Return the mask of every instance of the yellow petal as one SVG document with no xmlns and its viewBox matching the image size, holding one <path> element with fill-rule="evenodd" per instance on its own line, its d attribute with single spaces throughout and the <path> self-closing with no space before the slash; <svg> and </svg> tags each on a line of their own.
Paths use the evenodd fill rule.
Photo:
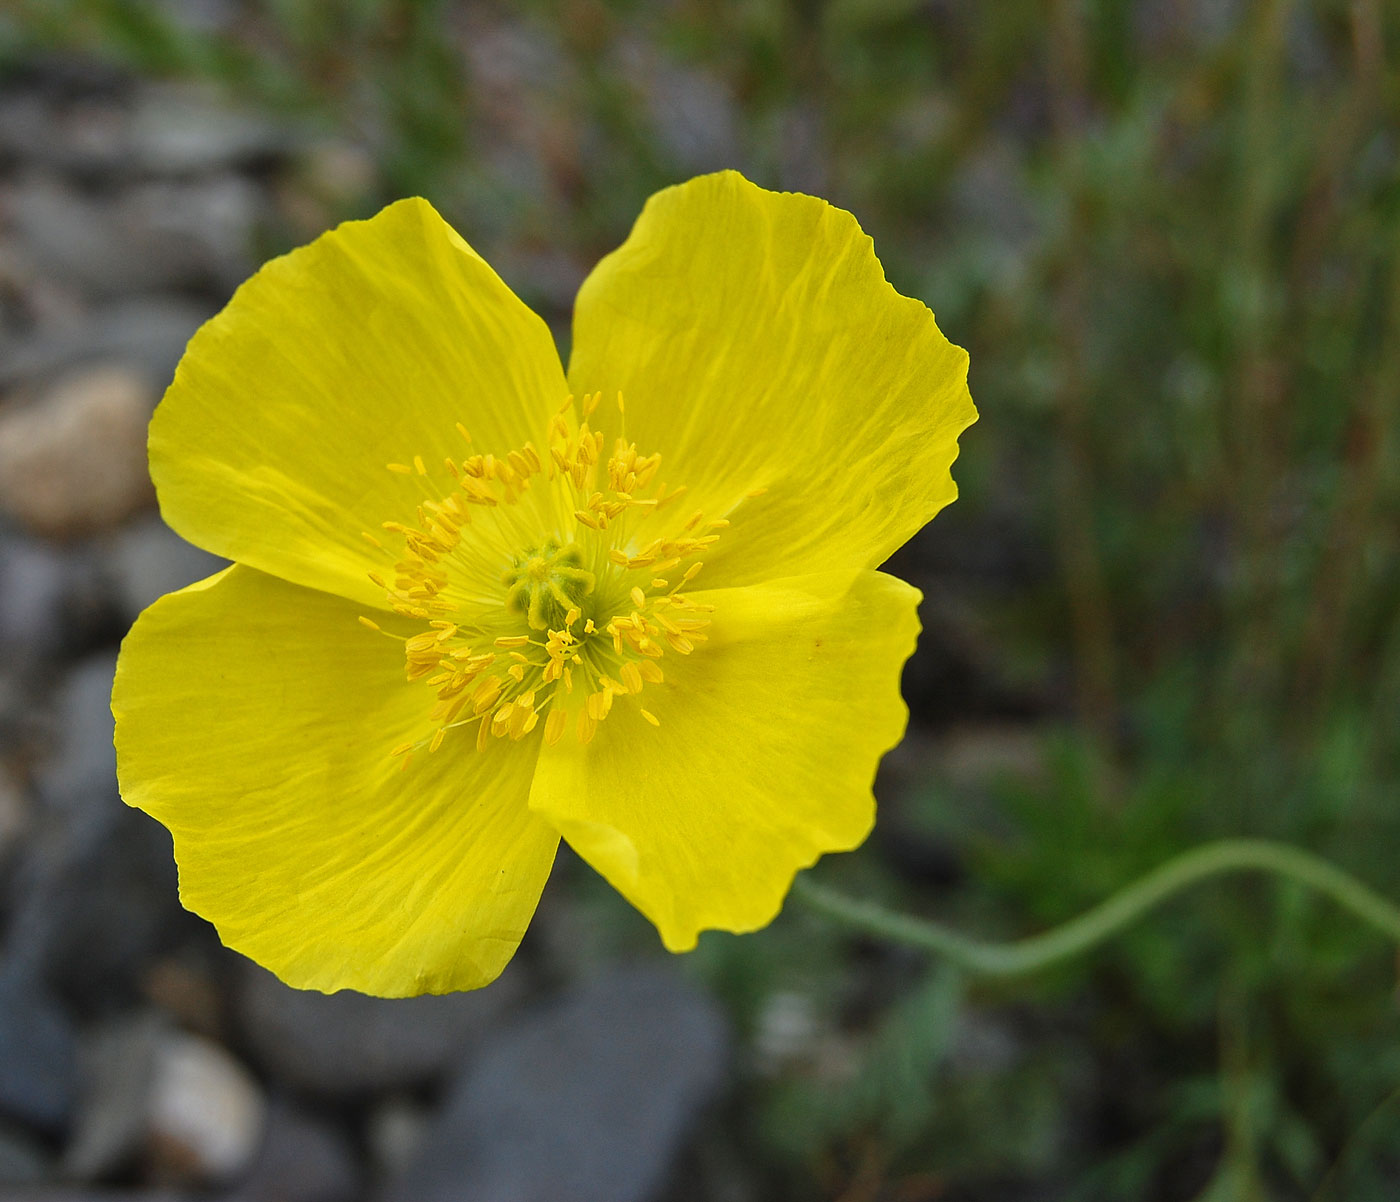
<svg viewBox="0 0 1400 1202">
<path fill-rule="evenodd" d="M 396 202 L 368 221 L 347 222 L 309 245 L 264 265 L 194 337 L 151 424 L 151 465 L 164 517 L 182 536 L 206 549 L 289 580 L 382 607 L 385 593 L 365 576 L 383 561 L 372 556 L 361 532 L 377 532 L 385 520 L 408 521 L 426 493 L 415 473 L 397 476 L 385 464 L 413 465 L 415 455 L 443 480 L 443 459 L 470 453 L 455 424 L 467 425 L 475 450 L 503 456 L 540 433 L 567 391 L 556 349 L 547 328 L 424 200 Z"/>
<path fill-rule="evenodd" d="M 908 713 L 899 693 L 901 668 L 917 637 L 917 590 L 887 575 L 863 570 L 856 574 L 814 576 L 693 596 L 716 607 L 703 653 L 666 658 L 665 683 L 647 686 L 639 697 L 619 698 L 586 746 L 570 733 L 540 755 L 529 803 L 592 865 L 650 919 L 672 951 L 688 950 L 702 929 L 754 930 L 774 918 L 796 872 L 827 851 L 852 849 L 863 841 L 875 817 L 871 787 L 878 759 L 901 738 Z"/>
<path fill-rule="evenodd" d="M 949 470 L 957 452 L 956 437 L 976 418 L 966 384 L 967 355 L 944 338 L 924 304 L 895 293 L 853 215 L 810 196 L 764 191 L 734 172 L 723 171 L 652 196 L 624 245 L 597 265 L 578 295 L 569 378 L 574 393 L 623 391 L 627 435 L 642 451 L 662 454 L 660 479 L 690 489 L 688 503 L 732 525 L 706 558 L 705 581 L 713 585 L 751 583 L 776 576 L 877 566 L 957 494 Z"/>
<path fill-rule="evenodd" d="M 492 744 L 483 755 L 472 749 L 472 731 L 456 731 L 434 755 L 419 751 L 405 772 L 390 752 L 399 742 L 428 737 L 426 689 L 405 683 L 401 645 L 356 623 L 357 609 L 346 602 L 238 566 L 157 602 L 142 615 L 122 646 L 113 698 L 119 779 L 124 799 L 162 821 L 173 835 L 184 904 L 213 923 L 224 941 L 298 987 L 399 996 L 479 987 L 494 979 L 512 955 L 533 912 L 557 848 L 557 837 L 527 806 L 533 744 Z"/>
</svg>

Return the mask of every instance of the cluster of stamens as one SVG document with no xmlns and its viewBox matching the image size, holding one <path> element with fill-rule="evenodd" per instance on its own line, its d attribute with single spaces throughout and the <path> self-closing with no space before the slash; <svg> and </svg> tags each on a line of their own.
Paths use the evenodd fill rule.
<svg viewBox="0 0 1400 1202">
<path fill-rule="evenodd" d="M 604 434 L 589 425 L 602 394 L 584 396 L 576 426 L 574 398 L 569 398 L 549 422 L 543 455 L 531 442 L 503 456 L 474 454 L 442 464 L 450 481 L 431 472 L 420 456 L 387 469 L 418 480 L 424 493 L 413 521 L 385 521 L 383 528 L 402 549 L 386 547 L 383 535 L 366 533 L 367 541 L 393 559 L 392 569 L 369 573 L 396 614 L 425 623 L 425 629 L 403 638 L 361 617 L 367 627 L 403 639 L 407 679 L 424 680 L 434 693 L 431 734 L 393 749 L 406 759 L 419 746 L 434 752 L 458 728 L 475 726 L 475 745 L 483 750 L 493 738 L 523 740 L 544 718 L 544 739 L 554 745 L 572 724 L 578 740 L 589 743 L 619 698 L 636 699 L 643 719 L 659 726 L 657 716 L 639 704 L 644 689 L 666 679 L 661 662 L 667 654 L 688 655 L 705 641 L 711 607 L 696 603 L 683 591 L 701 570 L 701 557 L 729 521 L 695 512 L 683 519 L 675 509 L 685 490 L 658 483 L 659 454 L 642 455 L 622 434 L 604 459 Z"/>
</svg>

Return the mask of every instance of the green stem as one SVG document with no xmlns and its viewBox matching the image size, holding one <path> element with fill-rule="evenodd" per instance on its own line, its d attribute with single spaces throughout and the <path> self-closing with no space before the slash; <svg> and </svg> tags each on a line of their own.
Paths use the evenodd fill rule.
<svg viewBox="0 0 1400 1202">
<path fill-rule="evenodd" d="M 1008 943 L 987 942 L 971 938 L 939 924 L 848 897 L 800 876 L 794 883 L 792 894 L 816 912 L 868 934 L 942 955 L 973 974 L 1007 977 L 1034 973 L 1087 950 L 1115 934 L 1179 892 L 1204 879 L 1224 873 L 1249 870 L 1271 872 L 1313 888 L 1400 944 L 1400 908 L 1328 861 L 1290 845 L 1257 839 L 1224 839 L 1184 852 L 1132 883 L 1092 909 L 1048 932 Z"/>
</svg>

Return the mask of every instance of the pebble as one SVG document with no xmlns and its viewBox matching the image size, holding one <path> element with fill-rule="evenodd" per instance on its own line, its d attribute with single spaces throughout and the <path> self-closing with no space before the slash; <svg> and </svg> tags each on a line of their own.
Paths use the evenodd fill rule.
<svg viewBox="0 0 1400 1202">
<path fill-rule="evenodd" d="M 153 1011 L 141 1011 L 93 1025 L 85 1037 L 82 1055 L 84 1089 L 72 1138 L 65 1152 L 63 1170 L 67 1179 L 94 1182 L 128 1176 L 136 1170 L 166 1186 L 224 1185 L 249 1169 L 264 1141 L 267 1105 L 257 1084 L 245 1068 L 215 1042 L 172 1028 Z"/>
<path fill-rule="evenodd" d="M 392 1095 L 379 1104 L 370 1115 L 366 1128 L 366 1142 L 377 1170 L 386 1178 L 397 1175 L 407 1168 L 421 1148 L 430 1126 L 432 1111 L 408 1096 Z"/>
<path fill-rule="evenodd" d="M 46 379 L 80 365 L 113 363 L 141 373 L 146 380 L 168 383 L 190 338 L 217 306 L 174 297 L 126 297 L 96 306 L 81 324 L 66 324 L 34 332 L 0 357 L 0 388 L 11 388 Z"/>
<path fill-rule="evenodd" d="M 0 1122 L 0 1188 L 39 1181 L 49 1174 L 51 1168 L 50 1157 L 40 1143 L 18 1127 L 7 1123 Z"/>
<path fill-rule="evenodd" d="M 522 995 L 523 979 L 518 969 L 510 969 L 486 990 L 406 999 L 381 999 L 345 990 L 331 995 L 292 989 L 264 970 L 247 963 L 235 1006 L 253 1057 L 268 1075 L 291 1089 L 324 1097 L 350 1098 L 373 1093 L 413 1088 L 437 1080 L 482 1040 Z"/>
<path fill-rule="evenodd" d="M 68 676 L 58 699 L 54 743 L 34 774 L 35 832 L 22 852 L 12 884 L 14 904 L 9 931 L 9 950 L 37 967 L 45 980 L 82 1014 L 106 1012 L 140 998 L 140 977 L 151 956 L 179 932 L 206 928 L 180 908 L 169 835 L 156 821 L 122 804 L 116 786 L 109 697 L 116 657 L 108 651 L 80 663 Z"/>
<path fill-rule="evenodd" d="M 228 566 L 228 562 L 188 543 L 167 527 L 159 515 L 153 514 L 136 520 L 110 535 L 103 545 L 101 561 L 113 589 L 118 610 L 128 622 L 160 597 L 214 574 Z"/>
<path fill-rule="evenodd" d="M 263 202 L 254 183 L 231 173 L 190 180 L 161 179 L 138 182 L 110 193 L 87 195 L 51 173 L 32 173 L 9 186 L 7 210 L 12 228 L 38 273 L 79 289 L 86 297 L 101 298 L 171 289 L 210 288 L 226 291 L 253 268 L 248 254 Z"/>
<path fill-rule="evenodd" d="M 35 787 L 44 808 L 77 828 L 74 833 L 84 842 L 101 842 L 106 836 L 112 819 L 120 813 L 115 777 L 114 722 L 109 706 L 117 655 L 108 649 L 80 662 L 68 673 L 57 695 L 55 725 L 57 738 L 35 770 Z"/>
<path fill-rule="evenodd" d="M 131 114 L 128 133 L 134 165 L 152 175 L 185 176 L 213 172 L 233 167 L 256 168 L 277 158 L 289 147 L 285 131 L 256 113 L 224 104 L 201 90 L 182 85 L 150 85 L 142 90 Z"/>
<path fill-rule="evenodd" d="M 726 1026 L 713 1002 L 674 974 L 657 970 L 616 971 L 541 1008 L 495 1038 L 476 1060 L 468 1062 L 413 1162 L 383 1191 L 384 1202 L 460 1202 L 463 1198 L 508 1202 L 650 1202 L 693 1133 L 695 1122 L 724 1080 L 730 1046 Z"/>
<path fill-rule="evenodd" d="M 362 1196 L 361 1170 L 350 1142 L 337 1128 L 288 1103 L 274 1103 L 268 1118 L 266 1133 L 251 1170 L 224 1202 L 353 1202 Z"/>
<path fill-rule="evenodd" d="M 64 1151 L 63 1174 L 72 1181 L 99 1181 L 132 1170 L 144 1151 L 157 1048 L 164 1029 L 158 1016 L 147 1011 L 97 1023 L 84 1033 L 80 1055 L 82 1088 L 72 1135 Z"/>
<path fill-rule="evenodd" d="M 25 1187 L 8 1190 L 3 1195 L 4 1202 L 208 1202 L 205 1198 L 163 1190 L 140 1190 L 115 1192 L 107 1190 L 92 1190 L 68 1188 L 57 1188 L 48 1184 L 37 1184 L 31 1188 Z"/>
<path fill-rule="evenodd" d="M 263 1139 L 267 1106 L 255 1080 L 227 1051 L 211 1041 L 181 1032 L 168 1032 L 156 1047 L 148 1120 L 149 1147 L 157 1179 L 174 1184 L 211 1184 L 227 1182 L 249 1167 Z"/>
<path fill-rule="evenodd" d="M 59 548 L 43 541 L 15 533 L 0 531 L 0 653 L 12 664 L 23 664 L 29 668 L 50 666 L 46 662 L 83 652 L 111 639 L 117 630 L 108 588 L 95 557 L 84 547 Z"/>
<path fill-rule="evenodd" d="M 54 1133 L 65 1129 L 74 1109 L 77 1079 L 76 1056 L 77 1046 L 73 1027 L 61 1005 L 31 975 L 21 959 L 11 958 L 0 975 L 0 1114 L 44 1133 Z"/>
<path fill-rule="evenodd" d="M 56 539 L 70 539 L 116 526 L 155 500 L 146 465 L 146 430 L 156 399 L 145 377 L 127 367 L 113 364 L 68 374 L 35 403 L 0 414 L 0 510 L 32 533 Z"/>
<path fill-rule="evenodd" d="M 4 763 L 0 761 L 0 868 L 4 865 L 6 856 L 18 843 L 28 830 L 32 819 L 30 800 L 16 775 Z"/>
</svg>

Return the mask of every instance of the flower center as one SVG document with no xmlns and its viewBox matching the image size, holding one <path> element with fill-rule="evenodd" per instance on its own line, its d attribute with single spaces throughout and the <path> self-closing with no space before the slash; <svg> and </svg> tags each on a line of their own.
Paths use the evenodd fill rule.
<svg viewBox="0 0 1400 1202">
<path fill-rule="evenodd" d="M 581 605 L 594 590 L 597 577 L 582 566 L 584 553 L 576 543 L 561 545 L 557 538 L 551 536 L 539 547 L 513 558 L 512 566 L 503 573 L 502 579 L 508 590 L 505 600 L 508 609 L 525 616 L 530 627 L 538 631 L 564 626 L 567 614 Z"/>
<path fill-rule="evenodd" d="M 406 758 L 419 746 L 435 752 L 456 729 L 474 726 L 478 750 L 496 738 L 523 739 L 544 719 L 544 738 L 554 744 L 570 729 L 586 744 L 620 698 L 637 704 L 642 718 L 658 726 L 656 715 L 640 705 L 643 691 L 666 680 L 661 661 L 669 654 L 689 655 L 705 640 L 711 607 L 693 602 L 683 590 L 701 570 L 701 556 L 729 523 L 677 505 L 686 490 L 658 482 L 659 454 L 642 455 L 623 435 L 604 459 L 604 435 L 588 425 L 601 394 L 583 397 L 581 419 L 571 397 L 548 424 L 543 455 L 530 442 L 502 457 L 482 453 L 444 461 L 441 474 L 431 471 L 420 456 L 388 469 L 419 484 L 422 494 L 413 519 L 384 522 L 394 547 L 375 534 L 364 535 L 393 565 L 370 574 L 396 613 L 423 624 L 420 632 L 400 637 L 362 616 L 363 625 L 404 641 L 407 680 L 424 682 L 433 694 L 428 706 L 432 734 L 393 749 Z"/>
</svg>

